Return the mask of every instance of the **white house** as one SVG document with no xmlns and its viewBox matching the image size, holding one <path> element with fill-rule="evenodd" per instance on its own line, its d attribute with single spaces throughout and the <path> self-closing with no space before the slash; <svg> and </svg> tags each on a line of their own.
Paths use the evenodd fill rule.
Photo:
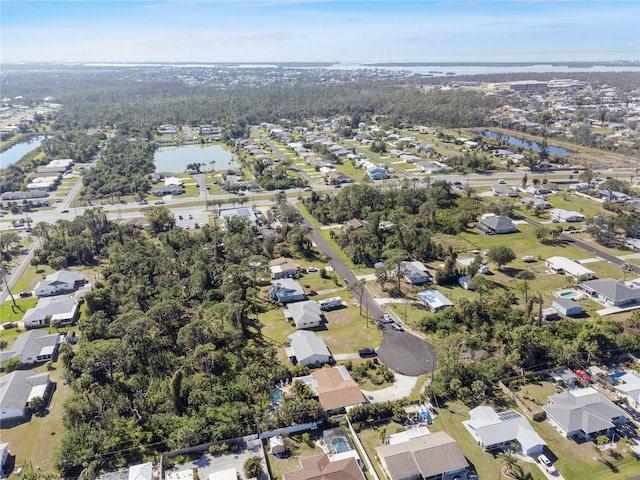
<svg viewBox="0 0 640 480">
<path fill-rule="evenodd" d="M 321 309 L 315 301 L 309 300 L 289 304 L 284 312 L 285 316 L 288 320 L 293 320 L 298 329 L 304 329 L 318 327 L 323 320 L 323 315 Z"/>
<path fill-rule="evenodd" d="M 436 290 L 427 290 L 417 294 L 419 299 L 426 305 L 434 312 L 436 312 L 442 309 L 453 305 L 453 303 L 445 296 Z"/>
<path fill-rule="evenodd" d="M 67 270 L 61 270 L 49 275 L 43 280 L 37 283 L 34 290 L 35 296 L 40 297 L 57 295 L 74 291 L 75 290 L 86 283 L 84 276 L 78 273 Z"/>
<path fill-rule="evenodd" d="M 546 260 L 547 267 L 554 273 L 565 273 L 576 278 L 593 278 L 594 272 L 578 263 L 577 261 L 573 261 L 565 257 L 559 256 L 553 256 Z"/>
<path fill-rule="evenodd" d="M 5 350 L 0 353 L 0 365 L 11 358 L 18 357 L 22 365 L 30 365 L 36 363 L 44 362 L 55 359 L 58 347 L 64 337 L 64 334 L 50 334 L 44 330 L 31 330 L 17 336 L 10 350 Z"/>
<path fill-rule="evenodd" d="M 479 445 L 486 451 L 507 447 L 514 443 L 520 445 L 523 454 L 528 456 L 541 453 L 546 443 L 533 429 L 524 416 L 514 410 L 498 412 L 487 406 L 479 406 L 469 411 L 471 419 L 461 422 Z"/>
<path fill-rule="evenodd" d="M 614 387 L 620 396 L 624 396 L 629 404 L 636 409 L 640 408 L 640 374 L 634 371 L 630 371 L 618 378 L 619 384 Z"/>
<path fill-rule="evenodd" d="M 153 464 L 151 462 L 130 466 L 128 472 L 128 480 L 153 480 Z"/>
<path fill-rule="evenodd" d="M 320 310 L 327 311 L 338 309 L 343 307 L 343 301 L 341 297 L 337 296 L 338 297 L 332 297 L 327 299 L 319 300 L 318 302 Z"/>
<path fill-rule="evenodd" d="M 579 212 L 571 211 L 566 210 L 558 208 L 553 208 L 550 212 L 551 217 L 560 221 L 567 222 L 581 222 L 585 219 L 584 215 L 580 214 Z"/>
<path fill-rule="evenodd" d="M 406 261 L 402 263 L 404 276 L 407 281 L 412 284 L 415 285 L 423 284 L 428 282 L 430 277 L 426 266 L 422 262 L 416 261 L 410 262 Z"/>
<path fill-rule="evenodd" d="M 269 262 L 270 271 L 271 269 L 272 278 L 276 279 L 285 278 L 296 278 L 298 270 L 298 266 L 293 259 L 285 257 L 280 257 Z"/>
<path fill-rule="evenodd" d="M 35 373 L 31 371 L 16 370 L 4 376 L 0 377 L 0 423 L 20 421 L 28 415 L 28 404 L 31 399 L 38 397 L 47 399 L 52 391 L 51 384 L 48 372 L 40 373 Z"/>
<path fill-rule="evenodd" d="M 565 316 L 571 317 L 581 314 L 583 310 L 581 305 L 569 298 L 555 298 L 552 303 L 552 307 L 559 313 Z"/>
<path fill-rule="evenodd" d="M 627 422 L 624 411 L 593 388 L 589 387 L 584 389 L 567 390 L 548 397 L 550 403 L 542 407 L 546 413 L 548 422 L 566 438 L 575 437 L 588 438 L 608 433 L 616 425 Z"/>
<path fill-rule="evenodd" d="M 300 330 L 288 336 L 290 343 L 290 347 L 286 348 L 286 353 L 290 360 L 305 365 L 312 367 L 318 367 L 326 363 L 330 363 L 332 358 L 330 353 L 323 340 L 312 332 L 304 330 Z"/>
<path fill-rule="evenodd" d="M 52 319 L 56 318 L 61 320 L 61 326 L 73 325 L 77 321 L 80 311 L 79 299 L 63 295 L 39 299 L 35 307 L 28 309 L 23 316 L 22 321 L 26 329 L 39 328 L 45 326 L 49 326 Z"/>
</svg>

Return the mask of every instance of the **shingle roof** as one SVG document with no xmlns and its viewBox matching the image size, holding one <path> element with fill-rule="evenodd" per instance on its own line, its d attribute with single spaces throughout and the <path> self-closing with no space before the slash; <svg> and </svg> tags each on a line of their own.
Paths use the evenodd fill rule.
<svg viewBox="0 0 640 480">
<path fill-rule="evenodd" d="M 297 471 L 284 473 L 283 480 L 364 480 L 364 477 L 355 459 L 351 458 L 336 461 L 332 462 L 326 454 L 323 454 L 309 457 L 301 458 L 300 462 L 302 469 Z"/>
<path fill-rule="evenodd" d="M 50 375 L 46 372 L 42 373 L 35 373 L 31 371 L 16 370 L 0 378 L 0 409 L 24 409 L 34 388 L 39 386 L 48 384 Z"/>
<path fill-rule="evenodd" d="M 376 448 L 377 455 L 384 460 L 387 470 L 392 478 L 405 478 L 415 475 L 420 475 L 425 478 L 465 468 L 469 465 L 456 442 L 446 433 L 441 431 L 412 439 L 406 442 L 390 445 L 384 445 Z"/>
<path fill-rule="evenodd" d="M 509 218 L 500 216 L 494 216 L 479 220 L 481 221 L 479 222 L 487 226 L 493 230 L 501 230 L 513 228 L 514 226 L 513 222 Z"/>
<path fill-rule="evenodd" d="M 0 362 L 3 362 L 12 357 L 25 355 L 34 359 L 38 356 L 42 349 L 49 347 L 55 347 L 59 342 L 60 335 L 56 334 L 50 334 L 45 330 L 30 330 L 18 336 L 17 336 L 11 350 L 5 351 L 0 353 Z"/>
<path fill-rule="evenodd" d="M 316 382 L 314 389 L 318 396 L 323 408 L 327 411 L 363 403 L 364 399 L 363 395 L 357 383 L 352 379 L 347 371 L 343 366 L 329 368 L 324 368 L 313 372 L 311 375 Z"/>
<path fill-rule="evenodd" d="M 305 359 L 310 358 L 315 355 L 325 356 L 329 357 L 330 353 L 323 340 L 312 332 L 303 330 L 300 330 L 291 335 L 288 336 L 291 344 L 291 347 L 298 361 L 301 362 Z"/>
<path fill-rule="evenodd" d="M 565 391 L 548 397 L 551 403 L 542 407 L 548 415 L 552 418 L 568 433 L 580 430 L 587 434 L 598 432 L 614 426 L 612 419 L 623 416 L 624 412 L 600 393 L 590 387 L 589 388 L 573 391 Z"/>
<path fill-rule="evenodd" d="M 322 312 L 318 304 L 315 301 L 309 300 L 307 301 L 297 302 L 289 304 L 287 308 L 288 314 L 294 321 L 297 327 L 299 328 L 319 322 L 322 316 Z"/>
<path fill-rule="evenodd" d="M 640 298 L 640 289 L 636 289 L 629 287 L 623 283 L 611 278 L 607 278 L 605 279 L 599 279 L 582 282 L 581 285 L 593 290 L 599 294 L 608 298 L 615 302 L 631 300 Z"/>
</svg>

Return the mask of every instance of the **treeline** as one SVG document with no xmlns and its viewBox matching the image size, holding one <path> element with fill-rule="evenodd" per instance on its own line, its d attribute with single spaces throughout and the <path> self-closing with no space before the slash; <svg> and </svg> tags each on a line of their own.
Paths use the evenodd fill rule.
<svg viewBox="0 0 640 480">
<path fill-rule="evenodd" d="M 153 144 L 143 139 L 130 138 L 122 135 L 117 135 L 109 140 L 106 150 L 94 167 L 85 171 L 83 177 L 84 188 L 81 194 L 83 198 L 89 199 L 93 198 L 114 197 L 119 198 L 123 195 L 137 194 L 142 199 L 150 190 L 149 174 L 153 173 L 154 169 L 153 156 L 155 148 Z"/>
<path fill-rule="evenodd" d="M 244 221 L 229 222 L 227 233 L 207 227 L 191 232 L 169 228 L 152 236 L 130 225 L 110 223 L 100 210 L 89 210 L 71 222 L 60 220 L 54 225 L 34 225 L 34 234 L 46 240 L 43 248 L 35 254 L 39 263 L 94 266 L 98 276 L 92 291 L 85 295 L 85 312 L 78 324 L 82 339 L 77 349 L 62 349 L 61 358 L 72 393 L 65 405 L 64 418 L 65 433 L 54 462 L 62 477 L 78 476 L 82 472 L 111 471 L 150 457 L 156 452 L 255 433 L 256 422 L 274 426 L 289 421 L 305 421 L 318 417 L 319 404 L 306 396 L 288 398 L 280 419 L 267 415 L 270 410 L 269 394 L 276 381 L 309 372 L 305 367 L 286 366 L 274 361 L 277 346 L 261 334 L 256 314 L 274 306 L 258 298 L 254 284 L 256 275 L 263 276 L 270 255 L 285 252 L 296 256 L 296 244 L 308 249 L 310 242 L 297 242 L 292 235 L 309 237 L 305 229 L 285 222 L 265 242 L 257 241 L 255 227 Z M 152 207 L 148 213 L 158 210 L 172 216 L 164 207 Z"/>
<path fill-rule="evenodd" d="M 338 242 L 354 263 L 371 265 L 383 259 L 388 251 L 395 250 L 410 252 L 413 259 L 427 262 L 436 259 L 445 259 L 449 248 L 431 239 L 435 233 L 457 234 L 465 230 L 470 222 L 474 221 L 481 209 L 476 200 L 459 197 L 451 192 L 451 184 L 445 181 L 434 181 L 428 188 L 418 187 L 413 181 L 407 180 L 400 185 L 394 184 L 388 188 L 378 188 L 365 184 L 354 185 L 344 189 L 336 195 L 314 193 L 303 201 L 310 213 L 323 224 L 343 224 L 351 219 L 364 221 L 363 228 L 351 228 L 347 226 L 339 233 L 334 234 Z"/>
</svg>

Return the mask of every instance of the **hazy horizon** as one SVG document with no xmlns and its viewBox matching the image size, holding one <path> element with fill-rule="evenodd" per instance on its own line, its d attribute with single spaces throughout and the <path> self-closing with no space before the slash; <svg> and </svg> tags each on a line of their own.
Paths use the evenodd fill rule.
<svg viewBox="0 0 640 480">
<path fill-rule="evenodd" d="M 521 62 L 525 63 L 638 61 L 640 56 L 640 2 L 634 0 L 608 1 L 544 1 L 512 0 L 470 1 L 462 0 L 426 1 L 240 0 L 232 2 L 219 0 L 77 1 L 8 1 L 0 2 L 1 63 L 40 62 L 139 63 L 226 63 L 338 62 L 342 63 L 439 62 Z"/>
</svg>

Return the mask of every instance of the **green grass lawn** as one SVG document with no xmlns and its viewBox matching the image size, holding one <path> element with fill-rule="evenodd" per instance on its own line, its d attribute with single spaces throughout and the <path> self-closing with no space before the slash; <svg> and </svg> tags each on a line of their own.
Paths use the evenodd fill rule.
<svg viewBox="0 0 640 480">
<path fill-rule="evenodd" d="M 20 321 L 28 308 L 33 308 L 36 304 L 38 299 L 34 297 L 24 298 L 20 298 L 16 296 L 15 299 L 15 307 L 10 297 L 2 304 L 0 304 L 0 323 Z"/>
<path fill-rule="evenodd" d="M 34 469 L 38 468 L 46 472 L 53 472 L 53 454 L 63 435 L 64 431 L 62 418 L 64 402 L 71 392 L 70 387 L 64 383 L 62 378 L 63 368 L 59 360 L 53 363 L 53 370 L 49 371 L 51 379 L 56 385 L 47 414 L 42 417 L 33 416 L 30 421 L 11 428 L 3 428 L 1 436 L 3 442 L 9 442 L 12 455 L 16 455 L 15 462 L 16 469 L 31 463 Z M 38 373 L 47 371 L 46 365 L 42 365 L 33 371 Z M 20 478 L 13 473 L 9 478 Z"/>
<path fill-rule="evenodd" d="M 54 272 L 54 270 L 48 266 L 38 265 L 38 271 L 35 266 L 29 266 L 11 290 L 13 294 L 18 294 L 23 291 L 31 291 L 39 281 L 48 275 Z"/>
<path fill-rule="evenodd" d="M 300 470 L 299 458 L 307 457 L 324 453 L 320 447 L 315 442 L 322 437 L 322 430 L 311 430 L 307 431 L 311 438 L 312 446 L 302 441 L 302 434 L 306 432 L 295 433 L 286 438 L 289 443 L 290 455 L 286 457 L 281 458 L 269 453 L 266 456 L 272 480 L 278 480 L 282 479 L 284 473 Z"/>
</svg>

